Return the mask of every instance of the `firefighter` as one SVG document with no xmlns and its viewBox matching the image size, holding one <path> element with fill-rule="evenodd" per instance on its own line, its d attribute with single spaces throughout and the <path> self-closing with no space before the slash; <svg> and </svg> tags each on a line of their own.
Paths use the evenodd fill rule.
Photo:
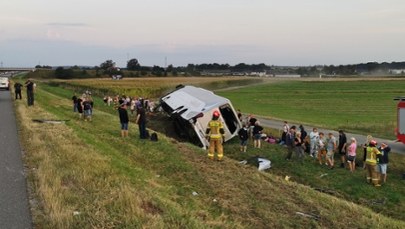
<svg viewBox="0 0 405 229">
<path fill-rule="evenodd" d="M 214 160 L 214 155 L 216 149 L 217 152 L 218 161 L 221 161 L 223 157 L 223 148 L 222 143 L 224 140 L 224 131 L 223 124 L 219 119 L 220 115 L 219 111 L 214 111 L 213 114 L 212 119 L 208 124 L 206 131 L 206 135 L 209 141 L 210 147 L 209 145 L 209 150 L 208 155 L 209 159 Z"/>
<path fill-rule="evenodd" d="M 368 145 L 366 149 L 367 154 L 366 155 L 366 159 L 367 179 L 367 183 L 371 183 L 376 187 L 380 186 L 378 176 L 376 169 L 378 158 L 379 157 L 381 156 L 381 152 L 377 149 L 377 143 L 375 140 L 371 140 Z"/>
</svg>

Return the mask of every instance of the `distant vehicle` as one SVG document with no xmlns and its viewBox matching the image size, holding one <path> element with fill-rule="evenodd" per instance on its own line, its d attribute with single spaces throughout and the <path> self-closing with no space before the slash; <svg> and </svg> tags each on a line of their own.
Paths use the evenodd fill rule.
<svg viewBox="0 0 405 229">
<path fill-rule="evenodd" d="M 3 89 L 10 90 L 10 82 L 8 78 L 6 77 L 0 77 L 0 89 Z"/>
<path fill-rule="evenodd" d="M 405 97 L 397 97 L 393 99 L 399 101 L 397 105 L 397 127 L 395 131 L 396 132 L 397 140 L 397 141 L 401 142 L 405 144 Z"/>
<path fill-rule="evenodd" d="M 237 135 L 238 131 L 242 126 L 232 105 L 230 100 L 215 94 L 211 91 L 205 89 L 192 86 L 188 86 L 178 85 L 174 91 L 167 94 L 160 99 L 160 104 L 163 110 L 170 115 L 173 122 L 176 133 L 181 138 L 186 139 L 192 143 L 204 148 L 208 147 L 209 143 L 205 136 L 205 131 L 209 122 L 212 118 L 212 113 L 216 110 L 220 112 L 220 120 L 224 123 L 225 137 L 225 142 Z"/>
</svg>

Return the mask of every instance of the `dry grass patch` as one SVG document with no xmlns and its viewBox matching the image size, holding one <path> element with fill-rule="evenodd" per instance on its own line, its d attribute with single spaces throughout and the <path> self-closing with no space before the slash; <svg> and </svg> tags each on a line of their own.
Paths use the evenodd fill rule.
<svg viewBox="0 0 405 229">
<path fill-rule="evenodd" d="M 142 191 L 135 190 L 127 179 L 119 175 L 111 168 L 110 159 L 97 152 L 80 139 L 70 128 L 65 125 L 41 124 L 30 121 L 38 117 L 49 119 L 56 118 L 37 107 L 27 107 L 19 102 L 17 109 L 25 154 L 25 159 L 29 169 L 29 182 L 32 188 L 33 202 L 38 201 L 38 205 L 34 206 L 33 213 L 36 226 L 48 228 L 68 228 L 77 227 L 112 228 L 122 225 L 139 225 L 149 221 L 154 222 L 155 217 L 143 208 L 144 201 L 148 199 Z M 137 222 L 142 218 L 145 222 Z"/>
</svg>

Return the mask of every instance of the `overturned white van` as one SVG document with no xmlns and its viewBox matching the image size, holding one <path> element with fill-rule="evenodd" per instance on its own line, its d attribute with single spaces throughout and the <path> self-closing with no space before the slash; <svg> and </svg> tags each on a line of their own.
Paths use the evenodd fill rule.
<svg viewBox="0 0 405 229">
<path fill-rule="evenodd" d="M 210 145 L 205 137 L 205 133 L 208 123 L 212 117 L 213 111 L 217 110 L 221 113 L 220 120 L 224 123 L 225 137 L 225 142 L 236 136 L 242 125 L 239 120 L 230 100 L 215 94 L 211 91 L 205 89 L 192 86 L 188 86 L 178 85 L 175 90 L 162 97 L 160 100 L 160 104 L 163 110 L 170 116 L 173 121 L 174 127 L 176 132 L 179 137 L 187 140 L 194 144 L 201 146 L 200 147 L 206 148 Z"/>
</svg>

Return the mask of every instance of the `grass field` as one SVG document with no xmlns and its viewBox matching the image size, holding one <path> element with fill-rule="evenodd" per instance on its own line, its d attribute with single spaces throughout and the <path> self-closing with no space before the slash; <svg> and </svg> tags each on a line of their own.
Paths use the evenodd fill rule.
<svg viewBox="0 0 405 229">
<path fill-rule="evenodd" d="M 276 81 L 266 84 L 218 92 L 219 94 L 228 98 L 233 102 L 234 107 L 240 108 L 245 113 L 251 113 L 272 118 L 338 130 L 342 129 L 348 132 L 367 134 L 386 138 L 395 139 L 394 132 L 396 125 L 396 102 L 392 99 L 397 96 L 401 96 L 405 95 L 405 80 L 384 79 L 378 80 L 357 79 L 351 80 L 347 79 L 345 80 L 307 80 L 303 81 L 297 80 Z"/>
<path fill-rule="evenodd" d="M 397 190 L 401 181 L 392 175 L 392 185 L 388 185 L 377 191 L 366 185 L 360 186 L 354 197 L 350 197 L 351 193 L 343 188 L 361 182 L 362 171 L 358 171 L 348 182 L 339 184 L 348 173 L 344 171 L 338 171 L 329 179 L 311 179 L 311 174 L 318 174 L 324 171 L 308 162 L 301 166 L 293 162 L 289 164 L 281 160 L 285 149 L 275 145 L 265 145 L 263 150 L 249 150 L 248 156 L 239 154 L 237 140 L 225 145 L 227 157 L 223 163 L 211 162 L 206 157 L 206 152 L 188 144 L 178 143 L 159 134 L 160 142 L 141 141 L 137 137 L 137 128 L 131 123 L 130 128 L 130 139 L 124 139 L 120 137 L 117 113 L 102 106 L 98 97 L 93 122 L 85 122 L 78 120 L 71 110 L 70 98 L 72 91 L 39 83 L 36 95 L 37 100 L 35 107 L 27 107 L 23 101 L 16 101 L 16 107 L 19 120 L 31 188 L 35 227 L 40 228 L 298 228 L 376 228 L 380 227 L 395 228 L 405 227 L 402 217 L 394 211 L 403 209 L 403 193 Z M 262 154 L 272 159 L 274 168 L 268 173 L 259 173 L 253 167 L 241 165 L 236 161 L 257 154 Z M 32 118 L 70 119 L 66 125 L 55 125 L 32 123 Z M 374 208 L 358 199 L 364 199 L 367 204 L 380 197 L 384 193 L 388 193 L 386 203 L 382 208 Z M 340 194 L 334 196 L 320 193 L 309 187 L 317 183 L 321 186 L 336 190 Z M 318 220 L 300 216 L 297 212 L 318 215 Z M 284 175 L 290 175 L 293 182 L 288 182 L 283 179 Z M 369 209 L 376 211 L 383 211 L 380 215 Z M 397 198 L 392 197 L 398 191 Z"/>
<path fill-rule="evenodd" d="M 125 78 L 122 80 L 100 79 L 69 80 L 57 80 L 53 81 L 53 85 L 60 85 L 71 89 L 80 93 L 87 89 L 100 96 L 108 95 L 112 96 L 119 95 L 125 95 L 133 97 L 154 98 L 158 98 L 164 94 L 174 90 L 177 85 L 182 84 L 188 84 L 202 87 L 213 90 L 219 88 L 233 87 L 252 84 L 263 83 L 263 79 L 253 78 L 231 77 L 225 77 L 220 79 L 211 77 L 153 77 L 146 78 Z"/>
</svg>

